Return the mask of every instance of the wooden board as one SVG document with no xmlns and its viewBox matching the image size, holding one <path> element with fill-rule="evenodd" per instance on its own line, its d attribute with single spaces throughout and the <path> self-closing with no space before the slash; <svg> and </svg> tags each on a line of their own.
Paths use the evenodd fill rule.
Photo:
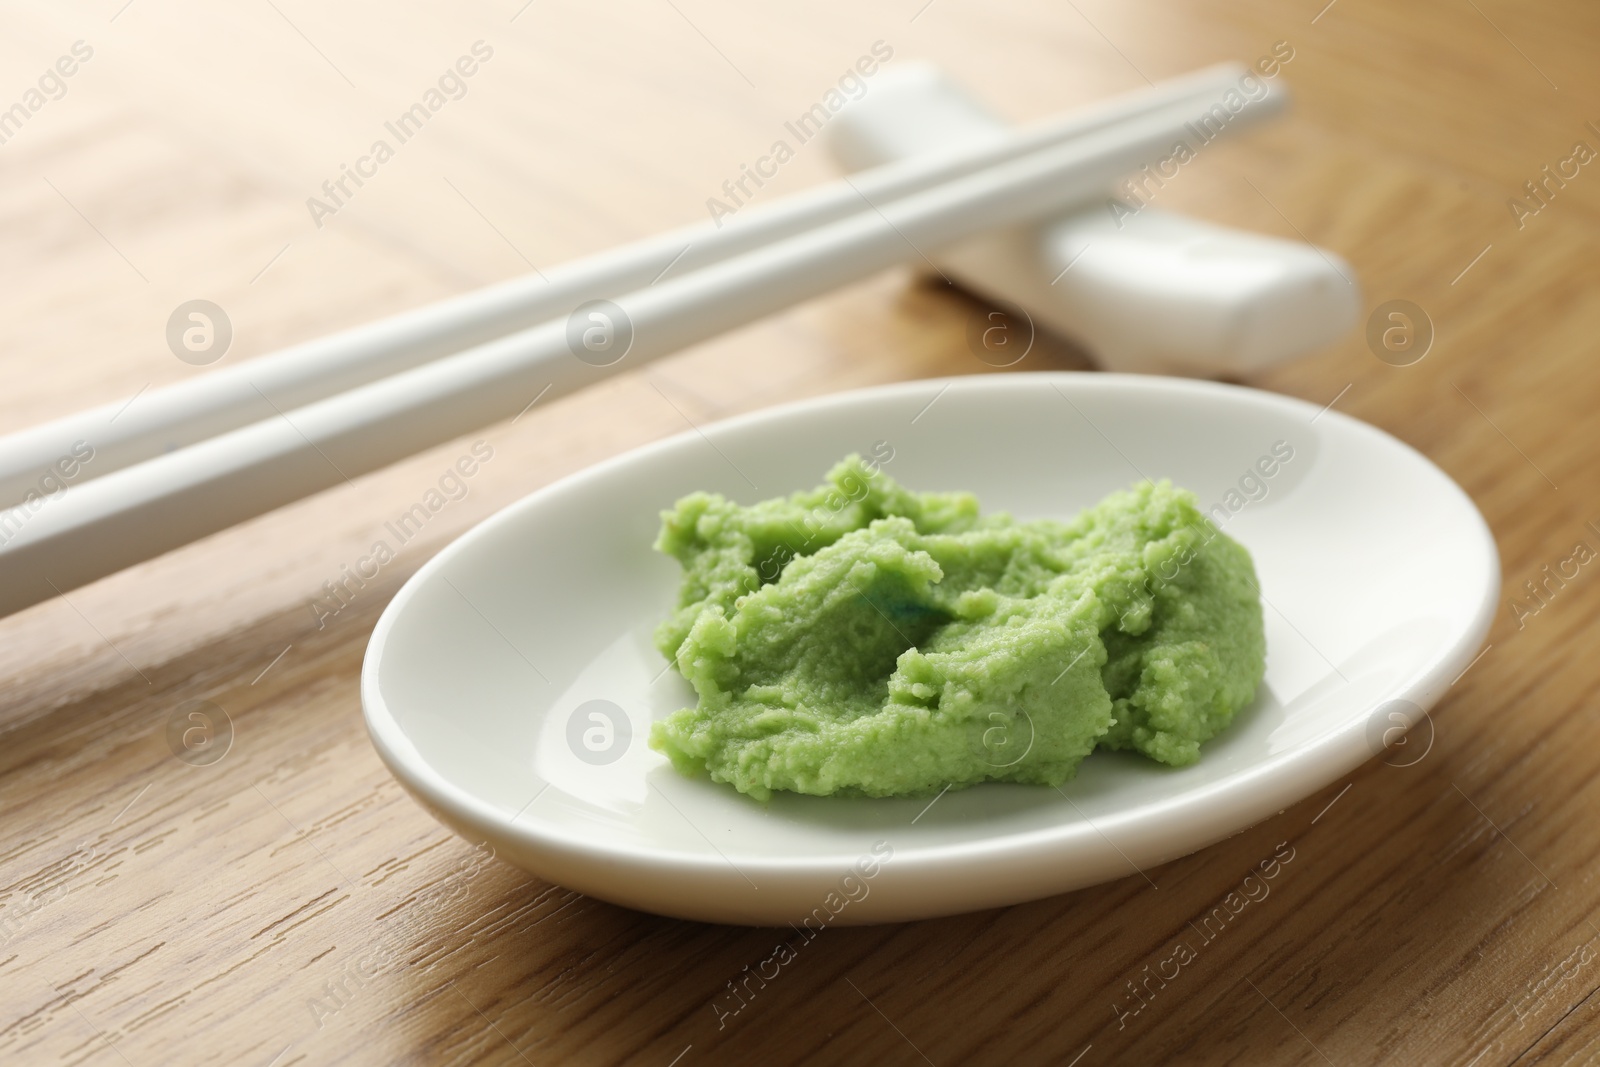
<svg viewBox="0 0 1600 1067">
<path fill-rule="evenodd" d="M 1496 0 L 1310 2 L 820 3 L 778 10 L 713 0 L 633 0 L 613 5 L 486 0 L 433 8 L 103 0 L 70 8 L 28 0 L 9 6 L 0 38 L 0 108 L 10 107 L 79 40 L 94 52 L 0 148 L 0 429 L 10 429 L 204 372 L 167 352 L 163 324 L 181 300 L 216 300 L 235 323 L 229 362 L 685 222 L 875 41 L 943 64 L 1012 119 L 1025 120 L 1225 58 L 1251 61 L 1287 41 L 1293 117 L 1208 152 L 1160 193 L 1162 205 L 1336 249 L 1357 268 L 1368 308 L 1395 297 L 1418 302 L 1437 330 L 1427 358 L 1403 369 L 1378 361 L 1359 335 L 1249 383 L 1340 407 L 1410 441 L 1460 481 L 1485 511 L 1501 547 L 1508 599 L 1485 652 L 1434 711 L 1432 749 L 1409 767 L 1378 762 L 1224 844 L 1108 885 L 1013 908 L 903 926 L 827 930 L 772 981 L 729 992 L 787 933 L 665 921 L 587 899 L 481 857 L 410 801 L 379 764 L 360 721 L 356 676 L 373 620 L 407 574 L 475 520 L 570 471 L 698 423 L 792 398 L 896 379 L 987 371 L 963 340 L 972 302 L 901 273 L 885 275 L 387 469 L 0 622 L 0 1060 L 27 1064 L 696 1063 L 1568 1063 L 1600 1060 L 1598 662 L 1583 637 L 1600 611 L 1600 580 L 1587 567 L 1530 613 L 1509 602 L 1581 542 L 1600 547 L 1599 303 L 1600 171 L 1587 164 L 1520 220 L 1507 202 L 1584 142 L 1600 150 L 1600 72 L 1591 59 L 1600 13 L 1574 0 L 1527 9 Z M 346 610 L 319 627 L 310 602 L 477 439 L 495 456 Z M 436 117 L 319 229 L 306 201 L 480 40 L 493 54 Z M 198 699 L 223 707 L 234 730 L 227 756 L 205 767 L 175 759 L 166 731 Z M 1206 939 L 1196 926 L 1272 856 L 1271 888 Z M 773 197 L 831 176 L 823 150 L 809 145 L 761 193 Z M 1085 366 L 1071 345 L 1044 344 L 1013 371 Z"/>
</svg>

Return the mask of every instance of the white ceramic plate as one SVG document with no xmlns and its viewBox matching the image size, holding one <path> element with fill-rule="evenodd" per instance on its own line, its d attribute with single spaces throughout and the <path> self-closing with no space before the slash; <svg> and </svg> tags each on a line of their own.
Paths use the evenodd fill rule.
<svg viewBox="0 0 1600 1067">
<path fill-rule="evenodd" d="M 754 924 L 895 922 L 1027 901 L 1145 870 L 1218 841 L 1332 782 L 1399 737 L 1471 661 L 1490 623 L 1500 583 L 1497 551 L 1482 517 L 1464 493 L 1427 459 L 1387 434 L 1338 413 L 1261 391 L 1184 380 L 1097 374 L 1019 374 L 917 382 L 830 396 L 727 421 L 620 456 L 535 493 L 477 526 L 429 562 L 402 589 L 379 620 L 365 660 L 361 694 L 372 740 L 397 778 L 444 822 L 542 878 L 624 906 L 699 920 Z M 838 799 L 779 794 L 767 807 L 712 781 L 683 778 L 645 744 L 652 720 L 693 702 L 692 692 L 651 647 L 650 631 L 674 601 L 679 565 L 651 550 L 660 510 L 694 489 L 716 490 L 744 503 L 812 486 L 846 452 L 893 454 L 883 470 L 915 490 L 975 490 L 985 507 L 1025 518 L 1069 515 L 1143 476 L 1168 478 L 1195 491 L 1254 556 L 1266 601 L 1267 673 L 1257 698 L 1191 767 L 1174 771 L 1132 754 L 1094 753 L 1065 790 L 990 783 L 937 799 Z"/>
</svg>

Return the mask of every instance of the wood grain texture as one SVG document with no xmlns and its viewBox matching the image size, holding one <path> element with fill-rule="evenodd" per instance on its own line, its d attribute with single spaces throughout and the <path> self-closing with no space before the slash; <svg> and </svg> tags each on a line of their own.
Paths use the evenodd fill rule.
<svg viewBox="0 0 1600 1067">
<path fill-rule="evenodd" d="M 568 472 L 697 423 L 796 397 L 904 378 L 986 371 L 963 341 L 971 302 L 894 272 L 309 499 L 0 623 L 0 1061 L 32 1064 L 613 1063 L 1442 1063 L 1600 1063 L 1599 660 L 1592 653 L 1600 579 L 1587 568 L 1531 616 L 1502 611 L 1484 654 L 1435 709 L 1433 749 L 1407 768 L 1375 761 L 1337 785 L 1203 853 L 1112 884 L 1006 909 L 896 927 L 828 930 L 731 1018 L 711 1006 L 781 935 L 656 919 L 581 897 L 483 857 L 430 819 L 384 772 L 360 724 L 356 676 L 376 614 L 408 574 L 473 521 Z M 227 308 L 237 331 L 229 362 L 701 217 L 703 202 L 876 40 L 943 64 L 1012 119 L 1025 120 L 1225 58 L 1249 61 L 1288 40 L 1294 115 L 1207 153 L 1160 193 L 1162 205 L 1334 248 L 1357 268 L 1369 307 L 1402 296 L 1424 306 L 1437 329 L 1432 352 L 1405 369 L 1380 363 L 1358 335 L 1249 383 L 1339 407 L 1408 440 L 1460 481 L 1486 513 L 1501 548 L 1509 600 L 1600 523 L 1599 163 L 1586 166 L 1520 227 L 1506 203 L 1600 124 L 1599 12 L 1575 0 L 1528 8 L 1502 0 L 991 3 L 810 4 L 781 10 L 710 0 L 590 4 L 483 0 L 433 8 L 103 0 L 67 7 L 26 0 L 0 13 L 0 108 L 81 39 L 95 55 L 0 151 L 0 427 L 11 429 L 200 373 L 165 350 L 162 325 L 179 301 L 204 296 Z M 319 629 L 307 602 L 478 438 L 495 457 L 347 609 Z M 479 39 L 495 57 L 334 219 L 313 227 L 305 200 Z M 1288 855 L 1266 898 L 1247 907 L 1169 983 L 1147 981 L 1180 938 L 1275 851 Z M 224 707 L 236 732 L 224 760 L 189 767 L 166 747 L 167 720 L 191 699 Z M 783 168 L 764 197 L 825 181 L 829 163 L 814 146 Z M 1084 366 L 1071 345 L 1046 344 L 1014 370 Z"/>
</svg>

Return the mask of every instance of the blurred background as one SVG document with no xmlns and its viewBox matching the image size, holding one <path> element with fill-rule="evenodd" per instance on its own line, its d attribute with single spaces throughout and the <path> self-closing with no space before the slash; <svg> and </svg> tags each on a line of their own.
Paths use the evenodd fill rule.
<svg viewBox="0 0 1600 1067">
<path fill-rule="evenodd" d="M 1355 876 L 1358 849 L 1282 891 L 1347 915 L 1343 937 L 1322 936 L 1328 914 L 1287 906 L 1207 966 L 1247 965 L 1275 1002 L 1201 993 L 1129 1038 L 1106 1009 L 1157 939 L 1328 802 L 1169 868 L 1174 901 L 1131 905 L 1138 879 L 1007 912 L 834 936 L 768 1015 L 724 1034 L 705 1005 L 771 935 L 674 923 L 593 903 L 497 866 L 451 882 L 472 854 L 403 795 L 370 751 L 354 691 L 365 638 L 387 598 L 431 553 L 490 512 L 578 468 L 696 424 L 806 395 L 907 378 L 999 372 L 970 350 L 967 325 L 984 305 L 908 269 L 879 276 L 293 505 L 0 622 L 0 805 L 11 805 L 0 861 L 6 912 L 30 917 L 0 951 L 9 1007 L 0 1017 L 0 1058 L 20 1063 L 643 1062 L 707 1061 L 1005 1062 L 1181 1056 L 1187 1062 L 1506 1061 L 1542 1040 L 1555 1059 L 1578 1058 L 1594 1033 L 1594 971 L 1529 992 L 1574 946 L 1593 902 L 1595 839 L 1559 817 L 1518 842 L 1556 879 L 1548 887 L 1495 838 L 1538 805 L 1592 811 L 1594 775 L 1567 763 L 1596 740 L 1588 656 L 1565 668 L 1600 597 L 1579 586 L 1536 628 L 1502 616 L 1489 658 L 1452 694 L 1429 776 L 1378 772 L 1344 801 L 1344 832 L 1385 844 Z M 1363 290 L 1362 322 L 1337 344 L 1246 380 L 1369 420 L 1417 447 L 1463 484 L 1492 522 L 1513 591 L 1585 534 L 1595 495 L 1600 180 L 1575 145 L 1600 146 L 1600 8 L 1574 2 L 1309 0 L 738 4 L 712 0 L 470 0 L 451 6 L 142 0 L 18 2 L 0 8 L 0 427 L 6 432 L 211 371 L 173 357 L 166 322 L 186 300 L 214 301 L 233 327 L 223 365 L 707 217 L 707 203 L 880 40 L 898 64 L 928 58 L 1011 122 L 1034 120 L 1219 61 L 1288 53 L 1279 77 L 1295 93 L 1290 115 L 1219 143 L 1160 192 L 1161 208 L 1332 249 L 1353 265 Z M 311 607 L 332 580 L 478 440 L 494 452 L 471 482 L 335 620 Z M 442 884 L 440 903 L 396 937 L 411 963 L 404 980 L 370 981 L 326 1017 L 309 1007 L 390 907 Z M 201 698 L 227 709 L 235 739 L 223 776 L 181 765 L 159 739 L 172 709 Z M 308 207 L 448 72 L 474 57 L 437 112 L 329 214 Z M 1434 333 L 1426 359 L 1396 367 L 1368 347 L 1367 313 L 1396 298 L 1418 305 Z M 838 175 L 825 147 L 808 143 L 753 198 L 760 204 Z M 1437 799 L 1487 763 L 1509 770 L 1479 812 Z M 1073 344 L 1044 337 L 1010 373 L 1093 366 Z M 1483 863 L 1471 894 L 1438 907 L 1463 864 Z M 1531 717 L 1526 734 L 1496 731 L 1510 692 Z M 1121 947 L 1107 959 L 1072 955 L 1094 929 Z M 837 983 L 847 970 L 878 1007 Z"/>
</svg>

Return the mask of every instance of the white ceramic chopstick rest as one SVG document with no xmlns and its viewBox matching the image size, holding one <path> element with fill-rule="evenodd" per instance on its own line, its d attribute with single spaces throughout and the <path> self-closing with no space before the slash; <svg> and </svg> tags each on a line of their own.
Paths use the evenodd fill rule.
<svg viewBox="0 0 1600 1067">
<path fill-rule="evenodd" d="M 1107 369 L 1206 375 L 1247 372 L 1303 355 L 1338 338 L 1357 322 L 1361 299 L 1352 269 L 1336 255 L 1309 245 L 1217 226 L 1123 198 L 1116 207 L 1108 194 L 1050 222 L 978 236 L 929 254 L 945 275 L 982 296 L 1021 307 L 1038 325 L 1080 342 Z M 931 150 L 997 137 L 1006 127 L 931 64 L 915 64 L 885 73 L 828 126 L 830 150 L 846 170 L 864 169 Z M 1160 171 L 1149 167 L 1144 189 L 1159 196 Z M 1182 173 L 1176 160 L 1164 169 Z"/>
</svg>

